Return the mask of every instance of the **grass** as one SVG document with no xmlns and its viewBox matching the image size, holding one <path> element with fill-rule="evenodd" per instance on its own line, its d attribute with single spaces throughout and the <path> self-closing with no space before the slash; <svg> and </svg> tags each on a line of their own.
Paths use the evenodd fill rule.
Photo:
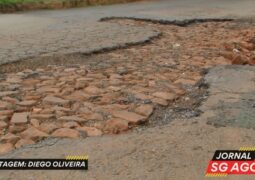
<svg viewBox="0 0 255 180">
<path fill-rule="evenodd" d="M 138 0 L 0 0 L 0 12 L 9 12 L 25 10 L 40 9 L 59 9 L 64 8 L 77 7 L 94 5 L 98 5 L 113 4 L 118 3 L 133 2 Z"/>
<path fill-rule="evenodd" d="M 0 0 L 0 5 L 12 5 L 19 4 L 34 3 L 43 3 L 45 1 L 46 3 L 46 1 L 48 2 L 53 1 L 55 0 Z"/>
</svg>

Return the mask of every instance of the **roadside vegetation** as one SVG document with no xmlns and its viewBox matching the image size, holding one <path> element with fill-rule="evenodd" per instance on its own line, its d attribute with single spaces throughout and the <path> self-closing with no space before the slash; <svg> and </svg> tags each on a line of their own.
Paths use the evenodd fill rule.
<svg viewBox="0 0 255 180">
<path fill-rule="evenodd" d="M 102 5 L 120 3 L 131 2 L 138 1 L 136 0 L 0 0 L 0 12 L 12 12 L 25 10 L 42 9 L 58 9 L 75 7 L 79 7 L 95 5 Z"/>
</svg>

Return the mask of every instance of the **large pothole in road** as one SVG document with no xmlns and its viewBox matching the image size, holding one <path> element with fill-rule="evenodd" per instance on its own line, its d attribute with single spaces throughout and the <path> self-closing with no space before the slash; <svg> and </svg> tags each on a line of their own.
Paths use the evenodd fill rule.
<svg viewBox="0 0 255 180">
<path fill-rule="evenodd" d="M 163 33 L 162 37 L 155 39 L 149 43 L 103 53 L 88 56 L 78 55 L 48 57 L 27 60 L 1 66 L 0 71 L 2 72 L 0 84 L 0 121 L 1 135 L 0 153 L 4 153 L 27 144 L 32 144 L 44 138 L 51 137 L 83 138 L 89 136 L 99 136 L 109 133 L 119 133 L 142 124 L 151 125 L 163 125 L 170 122 L 176 118 L 189 118 L 200 115 L 197 108 L 206 95 L 205 85 L 201 84 L 204 70 L 216 65 L 237 64 L 254 64 L 255 57 L 254 36 L 255 28 L 251 22 L 210 22 L 183 27 L 172 25 L 162 25 L 130 20 L 111 20 L 112 23 L 123 23 L 130 26 L 153 26 Z"/>
</svg>

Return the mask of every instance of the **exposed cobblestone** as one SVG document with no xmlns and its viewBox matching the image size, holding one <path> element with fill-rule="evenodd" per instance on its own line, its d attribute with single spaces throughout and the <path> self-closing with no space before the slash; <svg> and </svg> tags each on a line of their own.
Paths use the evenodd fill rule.
<svg viewBox="0 0 255 180">
<path fill-rule="evenodd" d="M 237 63 L 231 59 L 236 54 L 247 58 L 246 64 L 252 65 L 254 45 L 252 40 L 254 36 L 254 27 L 248 25 L 245 29 L 239 27 L 235 22 L 195 24 L 185 28 L 176 26 L 148 24 L 163 32 L 163 37 L 145 45 L 125 49 L 92 56 L 95 60 L 67 67 L 63 65 L 48 65 L 41 68 L 27 69 L 14 73 L 5 73 L 4 77 L 0 82 L 1 95 L 0 106 L 1 124 L 3 143 L 11 142 L 14 146 L 6 145 L 7 150 L 16 147 L 20 147 L 24 144 L 30 144 L 47 137 L 60 137 L 83 138 L 87 136 L 100 136 L 106 133 L 120 133 L 140 124 L 148 122 L 156 107 L 174 104 L 177 99 L 185 95 L 190 88 L 200 81 L 202 69 L 221 64 L 223 65 Z M 147 27 L 147 23 L 128 20 L 120 21 L 113 20 L 113 22 L 130 27 Z M 102 66 L 96 62 L 102 62 L 103 55 L 111 60 L 103 62 L 111 66 Z M 237 37 L 233 43 L 233 37 Z"/>
</svg>

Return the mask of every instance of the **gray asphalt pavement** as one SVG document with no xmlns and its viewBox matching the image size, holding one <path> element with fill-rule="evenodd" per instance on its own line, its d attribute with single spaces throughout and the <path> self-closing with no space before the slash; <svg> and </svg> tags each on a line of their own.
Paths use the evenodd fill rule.
<svg viewBox="0 0 255 180">
<path fill-rule="evenodd" d="M 135 27 L 122 26 L 105 22 L 98 22 L 101 18 L 108 17 L 130 17 L 169 21 L 199 18 L 199 19 L 210 18 L 250 18 L 255 16 L 255 2 L 252 0 L 244 0 L 242 1 L 234 0 L 158 0 L 156 1 L 145 1 L 133 3 L 117 5 L 82 8 L 63 10 L 47 10 L 26 12 L 22 12 L 14 14 L 4 14 L 0 15 L 0 64 L 6 63 L 39 56 L 50 56 L 54 54 L 73 53 L 86 53 L 103 48 L 123 46 L 127 43 L 131 43 L 143 41 L 158 34 L 154 30 Z"/>
</svg>

